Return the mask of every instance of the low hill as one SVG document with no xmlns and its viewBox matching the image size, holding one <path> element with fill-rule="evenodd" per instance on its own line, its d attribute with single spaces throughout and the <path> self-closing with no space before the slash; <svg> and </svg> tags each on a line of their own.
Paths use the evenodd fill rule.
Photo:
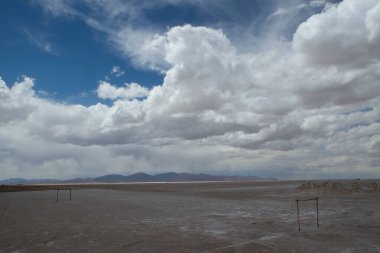
<svg viewBox="0 0 380 253">
<path fill-rule="evenodd" d="M 0 181 L 0 184 L 14 185 L 15 184 L 26 184 L 49 183 L 112 183 L 135 182 L 180 182 L 203 181 L 233 181 L 256 180 L 276 180 L 273 178 L 262 178 L 255 176 L 232 176 L 218 175 L 202 174 L 180 173 L 171 172 L 153 175 L 148 174 L 139 172 L 128 176 L 115 174 L 109 174 L 94 178 L 78 178 L 67 180 L 45 179 L 35 179 L 13 178 L 8 179 Z"/>
</svg>

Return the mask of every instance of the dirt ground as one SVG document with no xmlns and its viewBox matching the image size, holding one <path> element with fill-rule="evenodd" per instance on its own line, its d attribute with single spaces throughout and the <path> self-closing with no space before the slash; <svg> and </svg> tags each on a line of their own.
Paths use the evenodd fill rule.
<svg viewBox="0 0 380 253">
<path fill-rule="evenodd" d="M 77 185 L 65 186 L 73 188 L 71 201 L 68 190 L 60 190 L 57 202 L 55 188 L 64 186 L 40 187 L 36 191 L 0 192 L 0 252 L 157 252 L 301 252 L 380 253 L 380 193 L 359 192 L 355 193 L 321 193 L 296 191 L 301 181 L 251 181 L 246 182 L 174 183 L 91 185 Z M 299 202 L 301 227 L 298 232 L 297 212 L 295 199 L 305 199 L 319 196 L 319 228 L 317 226 L 315 201 Z"/>
</svg>

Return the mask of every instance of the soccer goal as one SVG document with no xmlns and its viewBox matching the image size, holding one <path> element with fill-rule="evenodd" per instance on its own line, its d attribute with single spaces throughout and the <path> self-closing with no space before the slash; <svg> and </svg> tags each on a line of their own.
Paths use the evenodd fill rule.
<svg viewBox="0 0 380 253">
<path fill-rule="evenodd" d="M 304 199 L 297 199 L 295 200 L 297 205 L 297 210 L 298 226 L 300 232 L 301 230 L 300 217 L 300 213 L 299 202 L 314 201 L 315 201 L 316 207 L 316 217 L 317 227 L 319 227 L 319 205 L 318 201 L 319 201 L 318 197 L 314 198 Z"/>
</svg>

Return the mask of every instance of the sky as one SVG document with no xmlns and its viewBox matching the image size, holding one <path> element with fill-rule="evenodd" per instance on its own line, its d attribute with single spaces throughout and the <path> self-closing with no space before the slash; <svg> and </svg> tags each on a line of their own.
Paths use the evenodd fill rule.
<svg viewBox="0 0 380 253">
<path fill-rule="evenodd" d="M 159 0 L 155 1 L 87 0 L 15 0 L 0 2 L 0 179 L 15 177 L 63 179 L 117 174 L 179 172 L 233 175 L 251 175 L 284 179 L 380 178 L 380 2 L 376 0 L 267 0 Z"/>
</svg>

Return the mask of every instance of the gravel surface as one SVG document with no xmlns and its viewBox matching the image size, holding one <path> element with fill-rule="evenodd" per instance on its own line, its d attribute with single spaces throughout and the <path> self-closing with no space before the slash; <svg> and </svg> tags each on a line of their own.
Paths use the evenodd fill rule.
<svg viewBox="0 0 380 253">
<path fill-rule="evenodd" d="M 72 190 L 72 201 L 69 200 L 69 191 L 61 190 L 57 202 L 55 190 L 40 191 L 0 192 L 0 252 L 177 252 L 306 252 L 376 253 L 380 252 L 380 193 L 360 193 L 330 194 L 300 193 L 296 189 L 300 182 L 290 181 L 271 181 L 266 182 L 179 183 L 145 184 L 89 185 Z M 317 227 L 315 201 L 299 202 L 301 227 L 298 232 L 297 212 L 295 199 L 305 199 L 310 197 L 319 197 L 319 227 Z"/>
</svg>

